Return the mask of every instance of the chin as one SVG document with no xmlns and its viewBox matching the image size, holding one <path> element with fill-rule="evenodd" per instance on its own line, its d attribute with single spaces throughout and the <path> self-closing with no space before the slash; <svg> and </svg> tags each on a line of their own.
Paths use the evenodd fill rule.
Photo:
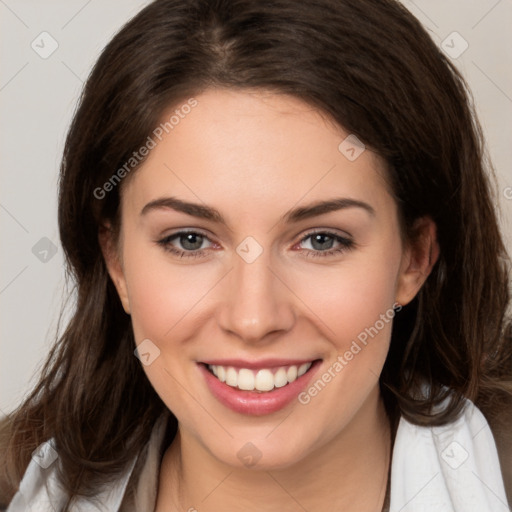
<svg viewBox="0 0 512 512">
<path fill-rule="evenodd" d="M 215 459 L 222 463 L 236 468 L 254 471 L 265 471 L 286 469 L 300 463 L 303 458 L 314 449 L 315 440 L 319 440 L 317 435 L 314 439 L 295 438 L 292 434 L 288 435 L 285 431 L 279 432 L 275 431 L 266 438 L 259 434 L 259 438 L 246 436 L 236 438 L 224 443 L 213 442 L 205 445 Z M 310 432 L 315 431 L 311 428 Z"/>
</svg>

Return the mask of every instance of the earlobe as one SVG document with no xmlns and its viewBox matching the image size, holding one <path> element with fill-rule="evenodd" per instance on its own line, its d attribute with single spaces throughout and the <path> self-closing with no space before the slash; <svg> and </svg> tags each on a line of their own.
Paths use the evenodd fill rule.
<svg viewBox="0 0 512 512">
<path fill-rule="evenodd" d="M 437 230 L 434 221 L 427 216 L 417 220 L 414 227 L 414 235 L 413 239 L 409 241 L 402 260 L 402 265 L 398 279 L 396 302 L 402 305 L 405 305 L 412 301 L 424 284 L 430 274 L 440 255 L 440 249 L 437 237 Z"/>
<path fill-rule="evenodd" d="M 130 314 L 129 296 L 128 295 L 125 276 L 121 259 L 115 239 L 113 230 L 110 223 L 107 223 L 100 226 L 98 233 L 98 239 L 107 269 L 117 291 L 122 304 L 123 308 L 127 314 Z"/>
</svg>

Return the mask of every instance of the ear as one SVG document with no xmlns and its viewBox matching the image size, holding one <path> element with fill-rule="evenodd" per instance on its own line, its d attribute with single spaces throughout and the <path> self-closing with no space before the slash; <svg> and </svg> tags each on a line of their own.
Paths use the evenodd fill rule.
<svg viewBox="0 0 512 512">
<path fill-rule="evenodd" d="M 130 310 L 129 299 L 124 271 L 121 256 L 121 252 L 116 239 L 112 226 L 109 222 L 100 226 L 98 234 L 98 238 L 108 272 L 115 286 L 121 301 L 123 307 L 126 313 L 130 315 Z"/>
<path fill-rule="evenodd" d="M 428 217 L 422 217 L 416 221 L 413 227 L 413 235 L 407 243 L 402 260 L 400 273 L 398 278 L 396 300 L 398 304 L 405 305 L 412 301 L 426 281 L 439 257 L 440 249 L 437 239 L 437 230 L 436 225 L 432 219 Z"/>
</svg>

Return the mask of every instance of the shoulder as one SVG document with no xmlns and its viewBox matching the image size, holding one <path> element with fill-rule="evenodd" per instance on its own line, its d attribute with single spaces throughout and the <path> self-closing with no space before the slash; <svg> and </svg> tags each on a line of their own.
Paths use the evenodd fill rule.
<svg viewBox="0 0 512 512">
<path fill-rule="evenodd" d="M 99 503 L 103 512 L 117 512 L 121 510 L 133 510 L 126 507 L 127 495 L 133 495 L 134 490 L 136 496 L 143 495 L 136 498 L 136 502 L 153 499 L 153 495 L 146 496 L 147 488 L 141 482 L 148 483 L 151 479 L 155 480 L 158 469 L 158 453 L 168 417 L 163 414 L 154 426 L 148 442 L 141 452 L 136 454 L 126 469 L 117 477 L 113 483 L 98 489 L 93 497 L 81 497 L 76 499 L 74 503 L 74 509 L 84 512 L 97 511 Z M 6 509 L 0 509 L 1 512 L 26 512 L 30 510 L 41 512 L 52 512 L 63 509 L 69 498 L 59 479 L 59 463 L 58 450 L 53 438 L 40 445 L 34 454 L 26 470 L 20 483 L 19 488 Z M 139 473 L 135 470 L 141 466 L 141 461 L 144 471 Z M 131 485 L 136 489 L 130 489 Z"/>
<path fill-rule="evenodd" d="M 491 412 L 486 414 L 487 420 L 495 441 L 501 467 L 505 487 L 510 505 L 512 509 L 512 398 L 509 403 L 505 403 L 504 406 L 496 408 Z"/>
<path fill-rule="evenodd" d="M 55 445 L 55 440 L 52 438 L 39 446 L 28 466 L 20 483 L 19 488 L 5 512 L 24 512 L 28 511 L 47 512 L 53 512 L 57 510 L 64 510 L 69 498 L 69 494 L 63 487 L 59 476 L 60 472 L 58 454 Z M 127 483 L 137 458 L 137 456 L 125 471 L 107 488 L 98 489 L 93 497 L 79 497 L 74 500 L 74 509 L 86 512 L 98 511 L 98 503 L 105 512 L 117 512 L 124 495 Z"/>
<path fill-rule="evenodd" d="M 489 510 L 489 504 L 494 504 L 493 510 L 507 504 L 507 493 L 505 488 L 507 477 L 506 464 L 510 465 L 510 459 L 501 447 L 501 437 L 496 438 L 483 412 L 469 400 L 465 400 L 462 412 L 455 420 L 445 425 L 432 427 L 412 424 L 402 417 L 397 430 L 393 452 L 391 486 L 391 510 L 400 510 L 404 512 L 434 509 L 444 511 L 472 511 Z M 509 444 L 504 444 L 505 448 L 511 449 Z"/>
</svg>

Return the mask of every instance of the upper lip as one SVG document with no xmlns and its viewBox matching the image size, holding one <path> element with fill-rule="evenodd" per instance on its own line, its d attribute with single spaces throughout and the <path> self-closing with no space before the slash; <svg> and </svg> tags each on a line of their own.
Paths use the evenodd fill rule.
<svg viewBox="0 0 512 512">
<path fill-rule="evenodd" d="M 304 359 L 283 359 L 269 358 L 256 361 L 250 361 L 239 359 L 215 359 L 200 361 L 202 363 L 207 365 L 218 366 L 241 368 L 251 369 L 272 368 L 295 365 L 296 367 L 306 363 L 314 362 L 318 358 Z"/>
</svg>

